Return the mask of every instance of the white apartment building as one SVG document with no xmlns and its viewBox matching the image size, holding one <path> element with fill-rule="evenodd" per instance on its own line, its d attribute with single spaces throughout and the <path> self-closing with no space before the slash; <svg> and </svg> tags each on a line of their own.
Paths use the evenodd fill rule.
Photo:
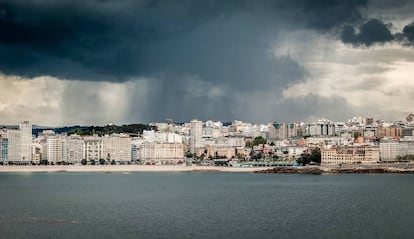
<svg viewBox="0 0 414 239">
<path fill-rule="evenodd" d="M 380 160 L 383 161 L 393 161 L 397 160 L 397 156 L 400 155 L 400 145 L 398 141 L 381 141 L 379 145 L 380 151 Z"/>
<path fill-rule="evenodd" d="M 66 158 L 65 146 L 65 141 L 62 137 L 58 136 L 51 136 L 53 137 L 48 137 L 46 141 L 47 149 L 45 150 L 47 154 L 47 159 L 49 164 L 55 164 L 64 162 Z"/>
<path fill-rule="evenodd" d="M 21 138 L 20 142 L 21 152 L 21 157 L 22 161 L 31 162 L 31 154 L 32 132 L 32 124 L 28 121 L 24 121 L 20 123 L 19 128 L 21 132 Z"/>
<path fill-rule="evenodd" d="M 244 147 L 246 143 L 245 144 L 245 140 L 244 137 L 229 137 L 227 138 L 228 140 L 228 145 L 232 147 Z"/>
<path fill-rule="evenodd" d="M 275 139 L 279 140 L 284 139 L 288 139 L 292 137 L 296 137 L 297 135 L 297 125 L 294 123 L 274 123 L 269 126 L 269 138 L 271 139 Z"/>
<path fill-rule="evenodd" d="M 104 159 L 114 160 L 118 162 L 132 161 L 131 160 L 131 147 L 132 143 L 130 138 L 129 135 L 119 134 L 114 134 L 110 135 L 105 135 L 102 139 L 102 151 Z"/>
<path fill-rule="evenodd" d="M 76 135 L 70 135 L 72 136 L 66 137 L 66 147 L 67 145 L 66 152 L 66 160 L 68 163 L 75 164 L 79 164 L 83 158 L 84 146 L 84 142 L 82 138 L 80 136 Z"/>
<path fill-rule="evenodd" d="M 292 146 L 288 146 L 290 147 L 287 147 L 288 155 L 288 157 L 293 157 L 297 158 L 301 156 L 302 153 L 306 152 L 307 148 L 307 147 Z"/>
<path fill-rule="evenodd" d="M 184 145 L 180 143 L 152 143 L 146 142 L 141 145 L 141 149 L 139 151 L 139 157 L 142 161 L 146 162 L 150 162 L 160 164 L 173 164 L 183 160 L 184 154 Z"/>
<path fill-rule="evenodd" d="M 8 148 L 8 162 L 19 163 L 23 161 L 21 155 L 22 157 L 21 148 L 21 132 L 20 130 L 10 129 L 8 130 L 7 130 Z"/>
<path fill-rule="evenodd" d="M 102 139 L 99 137 L 94 136 L 84 137 L 83 157 L 83 159 L 86 159 L 89 163 L 92 159 L 93 160 L 97 162 L 102 158 L 106 159 L 106 157 L 103 157 L 102 146 Z"/>
<path fill-rule="evenodd" d="M 31 122 L 25 121 L 19 124 L 19 129 L 8 129 L 2 132 L 3 138 L 7 138 L 7 161 L 17 164 L 31 164 L 31 158 L 32 152 L 31 154 L 32 132 L 32 127 Z"/>
<path fill-rule="evenodd" d="M 391 139 L 381 141 L 379 145 L 380 149 L 381 161 L 397 161 L 399 156 L 414 155 L 414 140 L 406 137 L 398 141 Z"/>
<path fill-rule="evenodd" d="M 414 140 L 412 139 L 401 139 L 399 143 L 399 154 L 400 156 L 409 155 L 414 155 Z"/>
<path fill-rule="evenodd" d="M 148 131 L 144 130 L 143 133 L 143 138 L 148 142 L 153 142 L 172 143 L 183 143 L 183 137 L 180 135 L 176 133 L 166 132 L 156 132 L 152 130 Z"/>
<path fill-rule="evenodd" d="M 195 152 L 197 148 L 200 148 L 204 146 L 203 143 L 202 139 L 203 127 L 203 122 L 198 120 L 193 120 L 191 121 L 190 130 L 190 148 L 191 152 Z"/>
<path fill-rule="evenodd" d="M 32 142 L 32 162 L 35 164 L 39 164 L 41 162 L 43 153 L 43 146 L 38 142 Z"/>
<path fill-rule="evenodd" d="M 326 119 L 322 118 L 323 119 L 318 120 L 315 122 L 308 125 L 306 129 L 306 134 L 310 135 L 311 136 L 331 136 L 335 135 L 335 124 L 332 122 Z"/>
</svg>

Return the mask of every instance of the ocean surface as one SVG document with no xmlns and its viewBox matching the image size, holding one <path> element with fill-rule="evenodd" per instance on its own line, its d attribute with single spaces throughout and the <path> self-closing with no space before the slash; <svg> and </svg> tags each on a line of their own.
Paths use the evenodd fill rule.
<svg viewBox="0 0 414 239">
<path fill-rule="evenodd" d="M 414 238 L 414 175 L 371 174 L 351 175 L 298 175 L 234 173 L 67 173 L 0 173 L 0 238 L 257 238 Z"/>
</svg>

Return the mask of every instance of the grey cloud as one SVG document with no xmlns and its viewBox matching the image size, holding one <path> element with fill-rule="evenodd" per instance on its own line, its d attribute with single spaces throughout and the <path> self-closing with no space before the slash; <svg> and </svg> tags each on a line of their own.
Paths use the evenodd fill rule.
<svg viewBox="0 0 414 239">
<path fill-rule="evenodd" d="M 358 21 L 361 17 L 358 9 L 366 5 L 366 1 L 318 1 L 302 0 L 293 2 L 280 0 L 259 1 L 235 0 L 217 1 L 213 0 L 197 1 L 169 1 L 141 0 L 107 1 L 93 0 L 85 1 L 80 4 L 75 1 L 63 0 L 59 1 L 43 0 L 5 0 L 0 3 L 0 46 L 2 50 L 0 54 L 0 70 L 8 74 L 15 74 L 31 76 L 42 75 L 51 75 L 66 78 L 113 81 L 117 80 L 126 81 L 128 77 L 155 74 L 172 69 L 177 71 L 176 66 L 184 57 L 193 60 L 181 63 L 185 73 L 197 63 L 207 65 L 214 62 L 206 55 L 218 54 L 216 58 L 221 59 L 220 51 L 238 57 L 240 37 L 249 37 L 249 41 L 243 42 L 245 50 L 250 50 L 261 36 L 272 30 L 276 32 L 282 29 L 307 28 L 321 30 L 328 30 L 337 25 Z M 197 37 L 192 33 L 206 24 L 212 24 L 214 28 L 206 34 Z M 235 29 L 223 28 L 213 22 L 219 19 L 235 19 L 239 22 L 224 25 Z M 239 68 L 236 62 L 226 62 L 232 68 Z M 178 45 L 167 45 L 175 41 Z M 191 51 L 197 46 L 196 52 Z M 213 47 L 215 51 L 209 52 Z"/>
<path fill-rule="evenodd" d="M 0 72 L 26 76 L 52 75 L 60 78 L 93 81 L 127 82 L 132 79 L 149 79 L 145 86 L 137 84 L 134 89 L 137 93 L 131 97 L 127 120 L 133 122 L 137 119 L 147 122 L 167 118 L 174 118 L 180 121 L 186 121 L 193 117 L 226 120 L 237 118 L 256 121 L 263 119 L 270 120 L 280 112 L 286 112 L 285 116 L 299 117 L 308 114 L 307 102 L 324 107 L 332 106 L 316 96 L 295 101 L 284 101 L 290 108 L 270 102 L 264 99 L 280 100 L 283 89 L 304 79 L 308 73 L 304 67 L 287 55 L 275 57 L 269 52 L 271 47 L 278 44 L 278 38 L 286 32 L 307 29 L 330 33 L 345 25 L 356 26 L 365 20 L 362 11 L 369 3 L 364 0 L 342 0 L 324 1 L 300 0 L 296 1 L 278 0 L 253 1 L 245 0 L 220 0 L 180 1 L 132 0 L 114 1 L 90 0 L 81 2 L 64 0 L 2 0 L 0 4 Z M 105 105 L 96 100 L 93 93 L 79 90 L 83 95 L 77 98 L 75 89 L 64 91 L 64 99 L 76 98 L 62 106 L 67 112 L 74 115 L 82 102 L 86 102 L 81 112 L 106 111 Z M 370 24 L 364 24 L 363 33 L 350 32 L 348 42 L 354 41 L 373 44 L 384 39 L 377 35 Z M 96 122 L 101 115 L 88 117 Z M 341 104 L 341 99 L 334 98 L 334 102 Z M 203 92 L 197 92 L 196 88 L 203 88 Z"/>
<path fill-rule="evenodd" d="M 306 23 L 305 25 L 311 29 L 324 30 L 329 30 L 336 27 L 343 25 L 345 23 L 357 23 L 363 20 L 364 18 L 360 10 L 367 8 L 368 0 L 353 0 L 347 1 L 337 0 L 325 1 L 321 1 L 304 1 L 302 11 L 297 14 L 302 17 L 302 21 Z"/>
<path fill-rule="evenodd" d="M 356 29 L 353 25 L 346 25 L 342 27 L 341 31 L 340 38 L 344 43 L 351 44 L 358 47 L 369 47 L 375 44 L 381 44 L 394 41 L 406 46 L 410 46 L 414 45 L 414 22 L 411 23 L 403 27 L 402 31 L 392 34 L 390 29 L 392 28 L 392 24 L 386 24 L 380 20 L 376 19 L 370 19 Z"/>
<path fill-rule="evenodd" d="M 402 40 L 411 45 L 414 45 L 414 22 L 407 25 L 403 28 L 402 37 L 403 38 Z"/>
<path fill-rule="evenodd" d="M 360 26 L 357 33 L 354 27 L 350 25 L 344 26 L 342 30 L 341 36 L 341 40 L 345 43 L 349 43 L 358 46 L 370 46 L 377 43 L 385 43 L 393 40 L 394 38 L 393 34 L 390 31 L 388 26 L 380 20 L 376 19 L 371 19 Z"/>
</svg>

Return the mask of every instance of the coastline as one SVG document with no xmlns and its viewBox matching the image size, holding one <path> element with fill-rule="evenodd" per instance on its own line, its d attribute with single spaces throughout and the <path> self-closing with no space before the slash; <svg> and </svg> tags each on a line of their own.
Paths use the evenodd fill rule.
<svg viewBox="0 0 414 239">
<path fill-rule="evenodd" d="M 294 167 L 281 167 L 259 170 L 255 173 L 271 173 L 294 174 L 313 174 L 317 175 L 330 174 L 414 174 L 414 165 L 352 165 L 346 165 L 345 167 L 331 166 L 316 166 Z"/>
<path fill-rule="evenodd" d="M 414 174 L 414 164 L 407 167 L 401 167 L 404 165 L 348 165 L 344 167 L 320 166 L 285 167 L 228 167 L 206 166 L 194 166 L 172 165 L 53 165 L 43 166 L 38 165 L 22 166 L 8 165 L 6 166 L 0 166 L 0 173 L 30 173 L 63 172 L 99 172 L 103 173 L 120 172 L 203 172 L 216 172 L 259 173 L 297 174 L 313 174 L 317 175 L 332 174 L 357 174 L 361 173 L 368 174 L 373 173 Z"/>
<path fill-rule="evenodd" d="M 37 166 L 15 166 L 8 165 L 6 166 L 0 166 L 0 173 L 8 173 L 12 172 L 19 173 L 52 172 L 242 172 L 253 173 L 260 170 L 268 170 L 273 168 L 271 167 L 226 167 L 204 166 L 192 166 L 170 165 L 71 165 Z"/>
</svg>

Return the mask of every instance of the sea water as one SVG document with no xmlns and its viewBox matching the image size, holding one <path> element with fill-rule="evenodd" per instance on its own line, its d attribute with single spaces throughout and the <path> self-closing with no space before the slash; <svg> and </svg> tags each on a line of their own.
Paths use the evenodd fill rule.
<svg viewBox="0 0 414 239">
<path fill-rule="evenodd" d="M 377 174 L 322 175 L 231 173 L 208 172 L 204 173 L 70 173 L 0 173 L 0 238 L 414 238 L 414 175 Z"/>
</svg>

